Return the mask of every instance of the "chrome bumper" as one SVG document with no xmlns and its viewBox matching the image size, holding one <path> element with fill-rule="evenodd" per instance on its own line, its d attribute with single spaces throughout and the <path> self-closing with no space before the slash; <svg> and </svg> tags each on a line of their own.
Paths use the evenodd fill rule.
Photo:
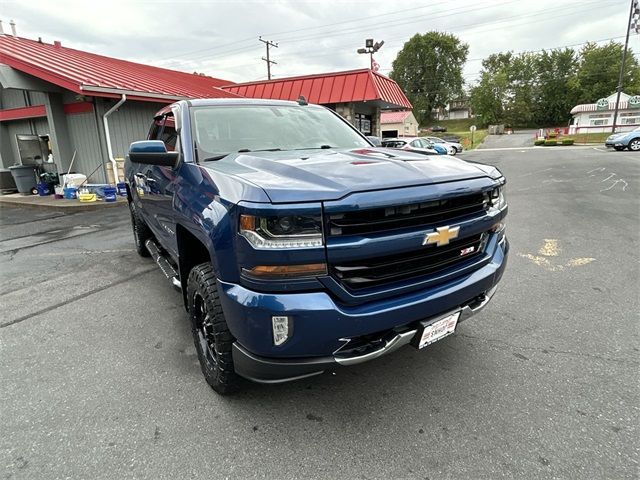
<svg viewBox="0 0 640 480">
<path fill-rule="evenodd" d="M 349 366 L 369 361 L 392 352 L 405 345 L 409 344 L 418 332 L 418 328 L 399 333 L 386 340 L 384 345 L 378 349 L 359 356 L 355 356 L 343 357 L 337 354 L 334 357 L 335 362 L 344 366 Z M 495 286 L 485 294 L 483 298 L 462 307 L 458 323 L 462 322 L 477 313 L 485 307 L 491 299 L 497 290 L 497 286 Z M 457 309 L 434 318 L 433 320 L 438 320 L 458 311 Z"/>
</svg>

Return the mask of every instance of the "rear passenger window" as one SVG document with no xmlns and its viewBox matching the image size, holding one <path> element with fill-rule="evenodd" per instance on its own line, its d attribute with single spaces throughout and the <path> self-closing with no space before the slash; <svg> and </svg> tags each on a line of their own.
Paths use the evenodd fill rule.
<svg viewBox="0 0 640 480">
<path fill-rule="evenodd" d="M 175 120 L 173 116 L 166 115 L 163 128 L 158 139 L 164 142 L 168 151 L 173 151 L 176 149 L 177 139 L 177 133 L 175 127 Z"/>
<path fill-rule="evenodd" d="M 177 138 L 177 133 L 175 127 L 175 121 L 173 115 L 166 115 L 161 118 L 155 120 L 150 130 L 149 136 L 149 140 L 160 140 L 164 142 L 168 152 L 176 150 Z"/>
</svg>

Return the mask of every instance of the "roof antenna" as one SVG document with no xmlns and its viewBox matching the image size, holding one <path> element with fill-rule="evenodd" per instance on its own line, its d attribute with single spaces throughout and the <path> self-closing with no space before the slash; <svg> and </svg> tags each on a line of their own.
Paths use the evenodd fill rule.
<svg viewBox="0 0 640 480">
<path fill-rule="evenodd" d="M 302 95 L 300 95 L 297 101 L 299 105 L 308 105 L 308 103 L 304 96 Z"/>
<path fill-rule="evenodd" d="M 16 25 L 13 19 L 10 22 L 11 29 L 12 31 L 12 35 L 17 38 Z"/>
</svg>

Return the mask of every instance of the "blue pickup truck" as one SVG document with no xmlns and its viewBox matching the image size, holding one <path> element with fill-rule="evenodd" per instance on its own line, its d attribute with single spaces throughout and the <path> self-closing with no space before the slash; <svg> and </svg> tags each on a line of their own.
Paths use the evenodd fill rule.
<svg viewBox="0 0 640 480">
<path fill-rule="evenodd" d="M 401 150 L 376 147 L 334 111 L 301 100 L 297 102 L 239 99 L 179 101 L 163 109 L 154 118 L 147 140 L 131 143 L 126 163 L 127 190 L 136 249 L 141 256 L 152 256 L 173 285 L 181 291 L 204 376 L 213 389 L 222 395 L 240 388 L 242 378 L 265 383 L 285 382 L 374 359 L 409 344 L 422 349 L 454 332 L 458 324 L 483 308 L 490 300 L 505 269 L 509 246 L 505 234 L 505 178 L 496 168 L 444 156 L 426 156 Z"/>
</svg>

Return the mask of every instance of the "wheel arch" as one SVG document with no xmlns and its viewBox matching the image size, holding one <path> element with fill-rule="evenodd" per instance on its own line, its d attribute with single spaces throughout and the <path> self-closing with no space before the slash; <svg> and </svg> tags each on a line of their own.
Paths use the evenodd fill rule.
<svg viewBox="0 0 640 480">
<path fill-rule="evenodd" d="M 188 308 L 187 297 L 187 280 L 190 272 L 193 267 L 202 263 L 209 262 L 213 265 L 214 271 L 218 271 L 208 248 L 198 237 L 181 224 L 177 224 L 175 229 L 178 252 L 178 264 L 181 283 L 181 287 L 185 309 Z"/>
</svg>

